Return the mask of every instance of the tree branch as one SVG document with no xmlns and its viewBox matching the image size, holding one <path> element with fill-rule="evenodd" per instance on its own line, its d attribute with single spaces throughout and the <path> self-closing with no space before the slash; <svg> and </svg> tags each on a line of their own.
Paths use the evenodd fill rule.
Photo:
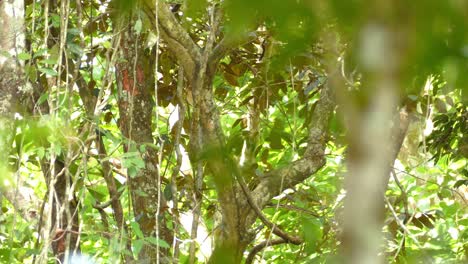
<svg viewBox="0 0 468 264">
<path fill-rule="evenodd" d="M 253 247 L 251 251 L 250 251 L 245 263 L 248 264 L 254 263 L 253 262 L 253 261 L 257 253 L 258 253 L 265 248 L 269 246 L 277 245 L 282 244 L 289 243 L 289 242 L 283 239 L 276 239 L 274 240 L 267 240 L 263 241 L 257 245 Z"/>
<path fill-rule="evenodd" d="M 191 79 L 195 73 L 195 66 L 198 61 L 200 61 L 201 55 L 200 49 L 192 39 L 189 34 L 179 23 L 170 10 L 167 4 L 162 1 L 158 2 L 159 7 L 157 11 L 158 24 L 162 38 L 169 44 L 168 47 L 177 58 L 179 62 L 184 68 L 187 75 Z M 149 0 L 144 1 L 144 10 L 148 16 L 149 21 L 152 23 L 153 27 L 156 27 L 155 20 L 156 16 L 154 2 Z"/>
<path fill-rule="evenodd" d="M 40 201 L 35 195 L 32 189 L 25 187 L 21 187 L 26 189 L 20 190 L 19 187 L 14 188 L 2 187 L 0 191 L 3 196 L 11 203 L 14 209 L 18 212 L 21 217 L 27 221 L 31 221 L 37 218 L 37 204 L 33 201 Z M 27 195 L 26 195 L 25 190 L 27 190 Z M 30 197 L 25 197 L 28 195 Z"/>
<path fill-rule="evenodd" d="M 293 236 L 290 235 L 281 229 L 275 224 L 269 221 L 261 211 L 261 210 L 253 200 L 253 198 L 242 176 L 238 173 L 236 173 L 237 175 L 236 176 L 239 183 L 249 204 L 263 223 L 271 229 L 274 234 L 280 237 L 285 241 L 296 245 L 303 243 L 303 241 L 301 238 Z"/>
<path fill-rule="evenodd" d="M 256 32 L 250 32 L 240 37 L 225 36 L 214 48 L 213 51 L 208 60 L 209 64 L 213 63 L 218 61 L 228 53 L 229 51 L 242 45 L 248 43 L 257 37 L 255 33 Z"/>
<path fill-rule="evenodd" d="M 265 175 L 261 180 L 259 184 L 254 190 L 252 194 L 254 201 L 261 209 L 269 202 L 271 198 L 284 190 L 293 186 L 301 182 L 319 170 L 325 163 L 325 151 L 327 139 L 328 124 L 335 107 L 334 95 L 328 83 L 321 92 L 321 96 L 313 113 L 309 128 L 308 144 L 303 158 L 293 162 L 289 165 L 285 167 L 275 169 Z"/>
</svg>

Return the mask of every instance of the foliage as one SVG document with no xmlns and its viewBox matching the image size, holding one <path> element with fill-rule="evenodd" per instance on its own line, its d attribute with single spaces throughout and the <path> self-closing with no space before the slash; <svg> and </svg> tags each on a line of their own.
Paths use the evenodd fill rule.
<svg viewBox="0 0 468 264">
<path fill-rule="evenodd" d="M 80 251 L 96 263 L 124 262 L 149 248 L 170 252 L 167 256 L 173 257 L 174 247 L 180 247 L 179 263 L 190 263 L 191 243 L 197 243 L 197 261 L 203 263 L 211 252 L 210 242 L 218 231 L 219 215 L 229 204 L 221 204 L 216 167 L 211 165 L 212 159 L 223 163 L 225 175 L 241 174 L 250 190 L 254 190 L 275 168 L 284 168 L 302 159 L 307 151 L 315 110 L 335 74 L 346 79 L 345 89 L 350 91 L 349 101 L 363 102 L 362 109 L 368 107 L 371 94 L 363 84 L 369 76 L 359 63 L 361 36 L 368 23 L 387 24 L 408 38 L 407 46 L 399 47 L 403 61 L 399 107 L 407 106 L 412 115 L 412 124 L 394 167 L 386 194 L 384 254 L 388 261 L 406 263 L 461 263 L 468 258 L 467 204 L 468 186 L 468 158 L 467 55 L 468 36 L 467 31 L 466 1 L 393 1 L 383 8 L 372 1 L 310 1 L 302 0 L 248 1 L 244 0 L 206 1 L 169 1 L 175 20 L 182 25 L 195 44 L 204 46 L 209 42 L 215 9 L 224 15 L 215 43 L 226 37 L 229 41 L 243 39 L 221 58 L 214 74 L 211 88 L 225 142 L 220 155 L 214 141 L 199 150 L 193 121 L 199 113 L 193 84 L 187 75 L 180 77 L 183 61 L 170 49 L 177 45 L 165 38 L 164 28 L 155 29 L 155 16 L 148 17 L 148 1 L 25 1 L 25 22 L 27 50 L 18 54 L 16 58 L 24 64 L 24 77 L 35 86 L 32 101 L 17 119 L 9 162 L 13 175 L 2 179 L 3 189 L 15 189 L 19 199 L 29 202 L 28 219 L 18 212 L 18 205 L 1 198 L 0 225 L 0 262 L 25 263 L 37 258 L 46 249 L 46 262 L 54 263 L 53 251 L 47 250 L 52 242 L 43 240 L 52 210 L 50 191 L 55 184 L 47 175 L 55 161 L 63 163 L 67 177 L 67 202 L 74 201 L 79 219 Z M 257 256 L 258 263 L 327 263 L 336 261 L 339 254 L 343 201 L 346 194 L 343 183 L 349 160 L 347 130 L 339 115 L 334 115 L 330 120 L 325 151 L 325 163 L 319 171 L 275 195 L 262 209 L 264 216 L 283 230 L 302 239 L 302 244 L 284 243 L 264 248 Z M 150 139 L 131 134 L 136 111 L 146 104 L 132 99 L 124 105 L 125 91 L 128 97 L 142 97 L 150 101 Z M 143 219 L 148 216 L 135 211 L 135 196 L 158 206 L 157 223 L 165 226 L 158 234 L 147 235 Z M 275 233 L 258 218 L 245 231 L 254 232 L 243 257 L 262 241 L 275 238 Z M 144 184 L 139 185 L 144 174 L 158 182 L 157 200 Z M 200 213 L 198 236 L 194 237 L 191 225 L 198 206 Z M 120 46 L 129 39 L 133 42 L 136 56 L 126 57 L 127 48 Z M 176 236 L 179 242 L 164 240 L 164 229 Z M 123 224 L 118 221 L 115 200 L 120 202 Z M 343 64 L 330 74 L 331 62 Z M 203 175 L 201 186 L 196 185 L 200 167 Z M 131 65 L 132 71 L 125 73 L 123 65 Z M 342 113 L 343 106 L 338 103 L 336 113 Z M 129 74 L 132 84 L 125 82 L 125 74 Z M 147 90 L 134 92 L 140 86 Z"/>
</svg>

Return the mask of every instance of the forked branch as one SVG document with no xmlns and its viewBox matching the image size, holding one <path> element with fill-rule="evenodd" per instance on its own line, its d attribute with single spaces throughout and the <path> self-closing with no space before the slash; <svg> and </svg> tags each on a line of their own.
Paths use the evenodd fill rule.
<svg viewBox="0 0 468 264">
<path fill-rule="evenodd" d="M 291 163 L 287 166 L 273 170 L 265 175 L 257 187 L 253 190 L 252 195 L 256 204 L 261 208 L 269 202 L 271 198 L 284 190 L 293 186 L 303 181 L 321 168 L 325 163 L 325 151 L 327 139 L 328 124 L 333 114 L 335 106 L 334 96 L 331 85 L 327 85 L 321 90 L 321 95 L 314 112 L 312 118 L 309 128 L 308 142 L 304 156 L 300 159 Z"/>
<path fill-rule="evenodd" d="M 168 47 L 177 58 L 179 62 L 183 67 L 188 77 L 191 79 L 195 73 L 194 73 L 196 64 L 200 61 L 201 55 L 200 47 L 194 42 L 187 31 L 179 23 L 172 13 L 168 5 L 164 1 L 160 0 L 158 2 L 158 10 L 156 10 L 155 0 L 146 0 L 144 3 L 144 9 L 149 21 L 152 23 L 153 28 L 156 28 L 156 23 L 155 19 L 157 16 L 161 37 L 168 43 Z"/>
</svg>

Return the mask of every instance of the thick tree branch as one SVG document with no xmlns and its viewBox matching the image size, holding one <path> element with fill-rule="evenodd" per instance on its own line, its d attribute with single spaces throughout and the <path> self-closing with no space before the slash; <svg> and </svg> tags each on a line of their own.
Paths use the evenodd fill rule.
<svg viewBox="0 0 468 264">
<path fill-rule="evenodd" d="M 155 11 L 155 5 L 153 0 L 146 0 L 144 3 L 144 9 L 150 22 L 152 23 L 153 27 L 156 27 L 155 21 L 156 13 L 157 10 L 158 23 L 162 38 L 168 43 L 168 47 L 177 58 L 179 62 L 183 67 L 188 77 L 191 79 L 195 73 L 195 64 L 200 61 L 201 55 L 200 49 L 192 39 L 189 34 L 179 23 L 170 10 L 167 4 L 162 1 L 158 1 L 159 8 Z"/>
<path fill-rule="evenodd" d="M 385 45 L 377 45 L 378 49 L 370 56 L 362 57 L 360 62 L 363 67 L 363 80 L 366 80 L 360 92 L 360 96 L 367 95 L 370 102 L 362 112 L 362 106 L 341 99 L 342 105 L 347 104 L 358 113 L 359 119 L 347 121 L 348 141 L 347 170 L 344 183 L 346 194 L 344 201 L 343 219 L 341 224 L 343 228 L 340 247 L 345 263 L 355 264 L 376 263 L 383 263 L 385 257 L 381 254 L 382 230 L 385 214 L 385 203 L 384 199 L 392 166 L 398 154 L 407 129 L 408 115 L 404 112 L 396 112 L 399 102 L 402 80 L 402 58 L 406 56 L 405 49 L 398 48 L 406 45 L 406 34 L 402 32 L 396 33 L 391 25 L 374 20 L 363 28 L 363 36 L 359 47 L 359 51 L 364 51 L 366 47 L 375 47 L 376 38 Z M 389 10 L 378 10 L 384 18 Z M 347 111 L 343 116 L 347 117 Z"/>
<path fill-rule="evenodd" d="M 9 156 L 13 152 L 12 145 L 16 131 L 14 116 L 16 112 L 21 112 L 21 105 L 25 99 L 29 94 L 31 85 L 24 79 L 23 63 L 17 59 L 17 55 L 25 50 L 24 17 L 24 2 L 18 0 L 14 1 L 0 1 L 0 150 L 0 172 L 2 176 L 2 180 L 8 178 L 9 170 Z M 8 187 L 2 182 L 0 185 L 0 191 L 10 202 L 23 218 L 30 219 L 29 215 L 32 211 L 32 201 L 37 201 L 37 197 L 29 197 L 25 197 L 24 193 L 18 191 L 19 185 L 15 188 Z M 32 196 L 33 192 L 29 194 Z"/>
<path fill-rule="evenodd" d="M 208 61 L 210 64 L 218 61 L 223 57 L 231 50 L 249 42 L 256 38 L 256 36 L 255 32 L 249 32 L 242 36 L 238 37 L 226 36 L 215 46 L 211 55 L 210 56 Z"/>
<path fill-rule="evenodd" d="M 321 168 L 325 163 L 325 151 L 327 139 L 328 123 L 334 111 L 335 105 L 334 97 L 330 85 L 326 85 L 321 92 L 321 96 L 314 111 L 309 128 L 308 144 L 303 158 L 296 161 L 285 167 L 276 169 L 268 173 L 262 178 L 260 183 L 254 190 L 252 194 L 254 201 L 261 209 L 269 202 L 272 197 L 278 194 L 282 191 L 295 185 L 303 181 Z"/>
<path fill-rule="evenodd" d="M 0 191 L 3 196 L 13 205 L 14 209 L 18 212 L 21 217 L 27 221 L 35 220 L 37 216 L 38 209 L 38 205 L 34 203 L 39 200 L 31 189 L 27 188 L 20 190 L 19 187 L 14 188 L 10 188 L 2 187 L 1 191 Z"/>
</svg>

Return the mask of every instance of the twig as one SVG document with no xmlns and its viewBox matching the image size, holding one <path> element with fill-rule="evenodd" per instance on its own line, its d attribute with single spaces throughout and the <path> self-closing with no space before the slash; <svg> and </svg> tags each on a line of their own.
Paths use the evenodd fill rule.
<svg viewBox="0 0 468 264">
<path fill-rule="evenodd" d="M 398 178 L 395 172 L 395 169 L 392 169 L 391 173 L 395 181 L 395 182 L 401 191 L 401 198 L 403 199 L 405 214 L 408 215 L 409 215 L 408 205 L 407 198 L 408 197 L 406 192 L 404 188 Z"/>
<path fill-rule="evenodd" d="M 183 67 L 179 65 L 178 78 L 176 97 L 178 104 L 178 109 L 179 119 L 176 125 L 176 130 L 174 138 L 174 146 L 176 157 L 177 162 L 173 170 L 171 181 L 171 189 L 173 205 L 174 227 L 173 254 L 173 260 L 174 264 L 178 262 L 180 247 L 179 249 L 180 242 L 177 238 L 179 225 L 178 197 L 177 175 L 178 177 L 179 173 L 182 163 L 183 158 L 180 149 L 180 139 L 182 131 L 185 115 L 185 106 L 183 96 L 184 76 L 184 72 Z"/>
<path fill-rule="evenodd" d="M 276 205 L 272 204 L 268 204 L 264 207 L 278 207 L 283 208 L 289 210 L 297 211 L 298 212 L 307 214 L 318 218 L 321 217 L 318 213 L 314 212 L 315 211 L 308 210 L 304 208 L 292 205 L 282 204 Z"/>
<path fill-rule="evenodd" d="M 255 212 L 260 219 L 265 225 L 271 229 L 274 234 L 282 238 L 287 243 L 291 243 L 297 245 L 298 245 L 304 242 L 301 238 L 293 236 L 290 235 L 268 220 L 261 211 L 260 209 L 255 203 L 246 184 L 245 183 L 241 175 L 236 175 L 236 177 L 246 197 L 248 202 L 251 207 Z"/>
<path fill-rule="evenodd" d="M 462 200 L 466 205 L 468 203 L 462 194 L 457 190 L 453 188 L 448 187 L 441 185 L 436 182 L 422 178 L 406 171 L 405 170 L 401 170 L 394 167 L 393 168 L 394 170 L 398 170 L 398 172 L 401 172 L 406 174 L 407 175 L 412 177 L 423 181 L 429 183 L 434 184 L 441 188 L 449 190 L 452 192 L 457 194 Z"/>
<path fill-rule="evenodd" d="M 249 264 L 253 263 L 253 261 L 257 253 L 258 253 L 265 248 L 269 246 L 277 245 L 286 243 L 290 243 L 289 242 L 281 238 L 279 239 L 269 240 L 263 241 L 257 245 L 253 247 L 251 251 L 250 251 L 246 260 L 245 264 Z"/>
<path fill-rule="evenodd" d="M 386 196 L 384 196 L 385 201 L 387 205 L 395 219 L 396 223 L 401 227 L 403 231 L 409 235 L 414 241 L 417 246 L 420 247 L 421 247 L 420 243 L 418 241 L 410 232 L 407 228 L 406 226 L 399 218 L 393 207 Z"/>
</svg>

